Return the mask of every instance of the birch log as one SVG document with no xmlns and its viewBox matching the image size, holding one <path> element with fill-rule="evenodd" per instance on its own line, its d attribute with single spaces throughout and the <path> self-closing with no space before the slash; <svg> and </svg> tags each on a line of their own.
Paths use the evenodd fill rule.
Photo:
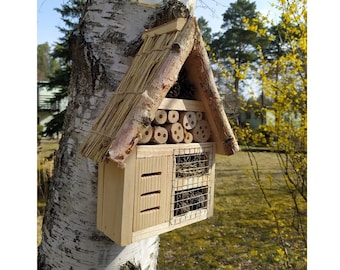
<svg viewBox="0 0 340 270">
<path fill-rule="evenodd" d="M 180 112 L 180 115 L 179 122 L 185 129 L 190 130 L 194 128 L 197 122 L 196 113 L 194 112 L 188 111 L 190 112 Z"/>
<path fill-rule="evenodd" d="M 150 125 L 149 125 L 142 134 L 142 138 L 139 140 L 138 144 L 146 144 L 150 142 L 153 136 L 154 130 L 154 128 Z"/>
<path fill-rule="evenodd" d="M 168 132 L 165 128 L 160 126 L 156 126 L 155 128 L 154 126 L 154 130 L 152 138 L 152 142 L 156 143 L 157 144 L 163 144 L 167 142 L 168 138 Z"/>
<path fill-rule="evenodd" d="M 174 110 L 170 110 L 169 112 L 168 110 L 167 118 L 167 122 L 170 123 L 174 123 L 178 122 L 179 118 L 179 112 Z"/>
<path fill-rule="evenodd" d="M 170 124 L 166 125 L 166 128 L 169 134 L 169 141 L 173 143 L 179 143 L 183 141 L 184 139 L 184 133 L 183 128 L 181 124 L 177 122 L 177 123 Z"/>
<path fill-rule="evenodd" d="M 157 110 L 155 115 L 154 122 L 155 124 L 160 125 L 164 124 L 167 120 L 167 116 L 168 116 L 167 112 L 164 110 Z"/>
<path fill-rule="evenodd" d="M 192 129 L 193 139 L 196 143 L 197 142 L 201 143 L 206 142 L 209 140 L 211 133 L 211 129 L 210 129 L 208 121 L 204 120 L 201 120 L 197 122 L 196 126 Z"/>
<path fill-rule="evenodd" d="M 196 117 L 197 121 L 202 120 L 203 120 L 203 112 L 196 112 Z"/>
<path fill-rule="evenodd" d="M 182 130 L 184 131 L 184 138 L 183 142 L 189 144 L 187 143 L 192 143 L 193 141 L 193 134 L 186 130 L 186 129 Z"/>
</svg>

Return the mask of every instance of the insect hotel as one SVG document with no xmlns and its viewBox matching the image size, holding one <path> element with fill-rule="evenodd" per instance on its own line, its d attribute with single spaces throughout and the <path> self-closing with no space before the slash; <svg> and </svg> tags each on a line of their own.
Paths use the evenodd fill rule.
<svg viewBox="0 0 340 270">
<path fill-rule="evenodd" d="M 181 18 L 161 26 L 145 31 L 142 37 L 143 43 L 126 74 L 105 108 L 96 121 L 81 148 L 81 153 L 99 164 L 98 183 L 97 228 L 118 244 L 122 246 L 206 219 L 213 214 L 214 183 L 215 177 L 215 154 L 231 155 L 240 150 L 224 111 L 222 101 L 217 90 L 204 44 L 195 18 Z"/>
</svg>

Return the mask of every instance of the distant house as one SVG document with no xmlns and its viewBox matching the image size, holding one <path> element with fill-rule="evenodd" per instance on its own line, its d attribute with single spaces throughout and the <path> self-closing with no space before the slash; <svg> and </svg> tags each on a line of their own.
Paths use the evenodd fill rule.
<svg viewBox="0 0 340 270">
<path fill-rule="evenodd" d="M 266 111 L 266 114 L 262 116 L 257 112 L 254 110 L 248 109 L 247 111 L 241 110 L 239 112 L 239 121 L 241 125 L 242 126 L 246 126 L 244 125 L 249 124 L 249 126 L 251 129 L 255 129 L 259 127 L 259 126 L 263 124 L 267 124 L 268 120 L 268 119 L 272 119 L 272 114 L 270 111 Z"/>
<path fill-rule="evenodd" d="M 247 122 L 248 124 L 251 129 L 255 129 L 259 127 L 260 125 L 264 125 L 275 126 L 276 117 L 275 114 L 275 110 L 271 107 L 267 107 L 264 114 L 262 116 L 257 112 L 254 110 L 249 109 L 248 111 L 244 111 L 240 110 L 239 114 L 240 122 L 243 127 Z M 288 123 L 288 122 L 292 123 L 297 129 L 300 125 L 301 119 L 301 115 L 297 113 L 293 113 L 286 112 L 282 114 L 283 119 L 283 122 Z"/>
<path fill-rule="evenodd" d="M 60 89 L 56 88 L 51 90 L 49 90 L 48 85 L 48 81 L 38 81 L 37 86 L 37 103 L 38 107 L 37 110 L 38 115 L 37 124 L 42 126 L 43 128 L 43 132 L 46 128 L 46 124 L 53 119 L 53 116 L 58 113 L 66 109 L 67 105 L 67 98 L 62 99 L 61 101 L 51 102 L 51 101 L 55 96 L 55 94 L 59 93 Z"/>
</svg>

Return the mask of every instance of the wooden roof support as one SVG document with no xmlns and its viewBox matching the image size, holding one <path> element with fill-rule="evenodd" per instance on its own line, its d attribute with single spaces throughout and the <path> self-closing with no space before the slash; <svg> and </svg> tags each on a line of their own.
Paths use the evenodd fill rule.
<svg viewBox="0 0 340 270">
<path fill-rule="evenodd" d="M 118 133 L 117 134 L 116 138 L 111 145 L 108 152 L 109 153 L 108 157 L 117 163 L 121 167 L 125 167 L 125 160 L 139 140 L 143 131 L 152 121 L 156 111 L 170 88 L 177 79 L 178 73 L 191 51 L 196 35 L 196 23 L 194 18 L 189 18 L 183 29 L 179 34 L 163 64 L 159 71 L 156 74 L 151 84 L 143 94 L 136 107 L 131 110 Z"/>
<path fill-rule="evenodd" d="M 216 154 L 231 155 L 239 151 L 239 147 L 236 139 L 229 122 L 225 113 L 223 104 L 216 86 L 214 82 L 214 77 L 210 65 L 209 59 L 201 35 L 197 35 L 192 53 L 189 56 L 184 66 L 187 67 L 189 80 L 195 86 L 199 98 L 204 104 L 206 111 L 211 112 L 206 114 L 212 130 L 213 139 L 216 143 Z M 201 67 L 198 69 L 189 68 L 193 66 L 196 67 Z"/>
</svg>

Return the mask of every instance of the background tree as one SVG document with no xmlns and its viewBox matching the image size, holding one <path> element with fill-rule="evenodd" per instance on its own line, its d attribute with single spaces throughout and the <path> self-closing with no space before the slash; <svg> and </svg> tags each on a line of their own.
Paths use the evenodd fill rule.
<svg viewBox="0 0 340 270">
<path fill-rule="evenodd" d="M 282 176 L 286 189 L 281 192 L 289 193 L 291 199 L 289 208 L 292 213 L 290 222 L 283 221 L 280 215 L 283 209 L 279 203 L 271 199 L 272 175 L 263 175 L 252 152 L 248 152 L 252 167 L 251 173 L 259 186 L 270 211 L 272 218 L 276 223 L 275 237 L 280 245 L 281 262 L 285 269 L 291 268 L 295 269 L 299 262 L 306 260 L 307 241 L 306 236 L 307 182 L 307 23 L 306 0 L 296 0 L 290 1 L 278 0 L 276 7 L 281 13 L 281 19 L 278 24 L 271 27 L 269 32 L 249 24 L 248 29 L 252 29 L 262 36 L 267 38 L 270 46 L 263 49 L 258 47 L 260 59 L 260 63 L 258 67 L 259 80 L 262 87 L 263 95 L 273 103 L 271 111 L 274 115 L 275 120 L 273 124 L 260 125 L 260 132 L 254 132 L 248 128 L 238 129 L 239 138 L 248 145 L 253 144 L 263 144 L 271 151 L 275 152 L 280 163 Z M 292 235 L 296 235 L 298 240 L 291 244 Z"/>
<path fill-rule="evenodd" d="M 48 81 L 50 76 L 53 74 L 58 67 L 58 63 L 52 58 L 51 59 L 50 51 L 50 47 L 48 43 L 46 41 L 46 43 L 38 45 L 37 50 L 37 80 L 40 81 Z"/>
<path fill-rule="evenodd" d="M 230 6 L 223 15 L 223 23 L 221 27 L 225 32 L 216 33 L 211 44 L 211 48 L 214 53 L 214 57 L 219 64 L 223 80 L 225 86 L 223 91 L 228 97 L 224 100 L 229 100 L 227 107 L 227 111 L 238 126 L 238 112 L 240 108 L 240 97 L 241 83 L 244 82 L 251 66 L 257 59 L 257 53 L 256 48 L 260 41 L 256 33 L 247 29 L 246 21 L 253 23 L 258 22 L 259 13 L 256 10 L 256 4 L 247 0 L 238 0 L 235 2 L 230 4 Z"/>
<path fill-rule="evenodd" d="M 212 39 L 212 30 L 208 25 L 208 21 L 206 20 L 202 17 L 201 17 L 197 20 L 201 33 L 202 37 L 204 41 L 207 45 L 211 43 Z"/>
<path fill-rule="evenodd" d="M 50 90 L 56 88 L 61 90 L 49 101 L 53 104 L 58 103 L 68 96 L 68 89 L 71 73 L 71 58 L 68 41 L 70 35 L 75 28 L 83 10 L 85 5 L 86 0 L 69 0 L 59 8 L 54 9 L 61 15 L 61 18 L 64 23 L 64 27 L 58 27 L 60 31 L 63 35 L 55 45 L 52 53 L 50 54 L 53 61 L 58 63 L 58 68 L 48 75 L 48 79 L 49 83 L 48 86 Z M 65 110 L 54 114 L 52 120 L 46 124 L 46 128 L 43 136 L 52 136 L 61 132 L 64 121 Z"/>
<path fill-rule="evenodd" d="M 68 89 L 69 103 L 64 117 L 63 133 L 56 156 L 54 174 L 49 186 L 49 195 L 44 216 L 42 231 L 42 240 L 38 252 L 38 269 L 156 269 L 159 237 L 152 237 L 121 248 L 96 229 L 97 164 L 79 155 L 78 149 L 95 120 L 106 104 L 112 92 L 119 84 L 130 64 L 141 42 L 141 35 L 145 29 L 150 28 L 158 23 L 173 19 L 175 14 L 181 17 L 187 17 L 190 13 L 180 1 L 170 1 L 161 7 L 156 8 L 130 3 L 130 1 L 111 1 L 93 0 L 86 3 L 83 14 L 76 28 L 70 35 L 69 41 L 72 65 L 70 83 Z M 193 8 L 195 1 L 184 1 Z"/>
</svg>

